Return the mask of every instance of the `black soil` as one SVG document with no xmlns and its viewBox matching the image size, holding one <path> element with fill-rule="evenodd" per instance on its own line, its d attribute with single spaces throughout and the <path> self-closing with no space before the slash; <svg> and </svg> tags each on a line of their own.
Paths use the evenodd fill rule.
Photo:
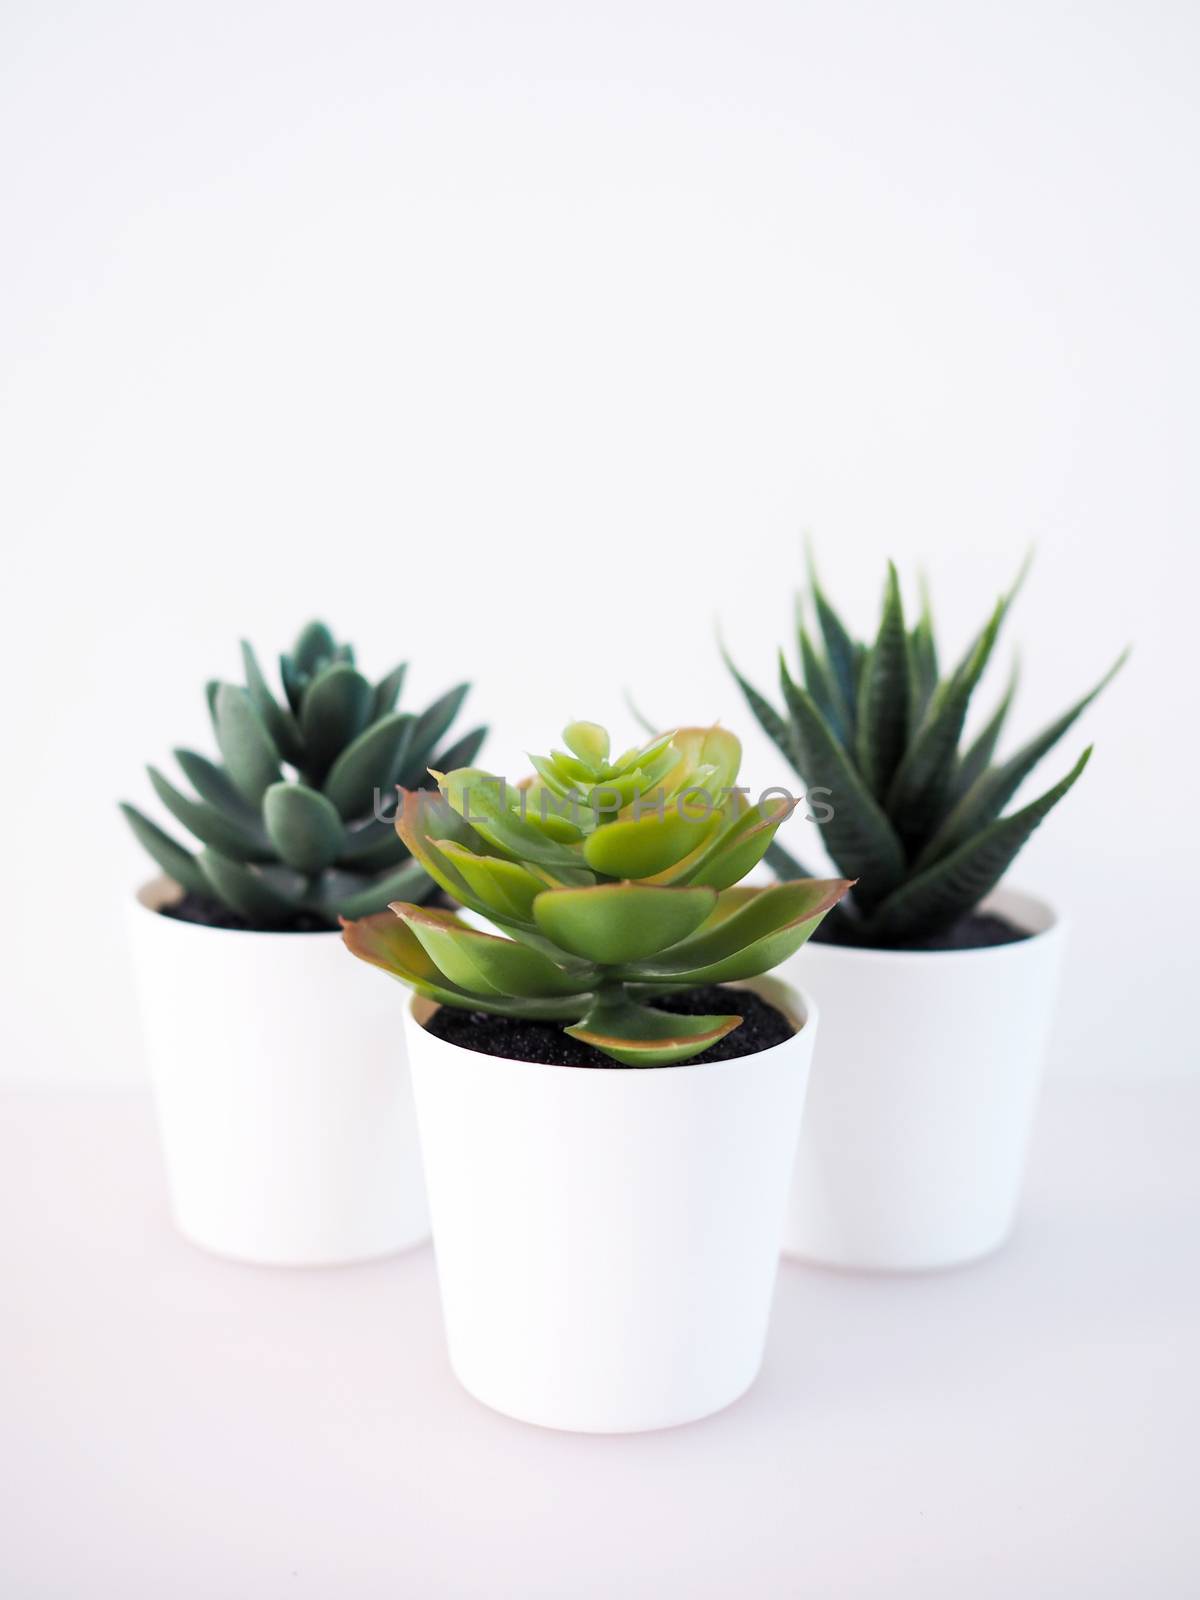
<svg viewBox="0 0 1200 1600">
<path fill-rule="evenodd" d="M 538 1063 L 574 1067 L 622 1068 L 622 1064 L 565 1033 L 558 1023 L 501 1017 L 481 1012 L 458 1010 L 443 1006 L 433 1015 L 427 1029 L 438 1038 L 478 1053 Z M 709 985 L 678 994 L 655 998 L 651 1003 L 658 1009 L 680 1015 L 741 1015 L 743 1022 L 720 1040 L 682 1065 L 701 1064 L 748 1056 L 781 1043 L 796 1032 L 782 1012 L 752 992 Z"/>
<path fill-rule="evenodd" d="M 325 919 L 309 911 L 298 911 L 283 922 L 265 927 L 251 922 L 218 900 L 187 891 L 179 900 L 160 908 L 160 914 L 178 920 L 215 928 L 246 932 L 293 933 L 327 933 L 338 930 L 336 920 Z M 452 902 L 439 890 L 426 901 L 428 905 L 449 908 Z"/>
<path fill-rule="evenodd" d="M 160 907 L 160 914 L 174 919 L 210 927 L 245 932 L 300 933 L 327 933 L 335 929 L 337 925 L 308 911 L 299 911 L 284 922 L 264 928 L 251 922 L 220 901 L 187 891 L 177 902 Z"/>
<path fill-rule="evenodd" d="M 955 923 L 950 929 L 924 939 L 915 940 L 885 947 L 889 949 L 917 952 L 952 951 L 978 949 L 1020 942 L 1033 936 L 1029 931 L 1021 928 L 1005 917 L 994 913 L 974 912 Z M 876 948 L 854 937 L 853 926 L 846 917 L 829 917 L 813 935 L 814 942 L 835 944 L 860 948 Z"/>
</svg>

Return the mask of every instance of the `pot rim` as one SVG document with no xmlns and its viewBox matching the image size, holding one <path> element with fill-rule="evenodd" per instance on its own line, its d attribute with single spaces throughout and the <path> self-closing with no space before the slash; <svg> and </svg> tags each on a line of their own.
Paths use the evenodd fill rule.
<svg viewBox="0 0 1200 1600">
<path fill-rule="evenodd" d="M 815 948 L 823 958 L 848 959 L 858 962 L 900 961 L 905 963 L 1012 959 L 1015 953 L 1048 943 L 1055 937 L 1061 937 L 1067 919 L 1048 901 L 1023 889 L 1002 884 L 981 900 L 975 909 L 1000 909 L 1021 926 L 1020 909 L 1030 914 L 1042 925 L 1027 931 L 1025 938 L 1003 944 L 953 950 L 919 950 L 809 942 L 796 954 L 802 958 L 806 949 Z"/>
<path fill-rule="evenodd" d="M 474 1051 L 428 1033 L 425 1023 L 441 1007 L 441 1003 L 416 993 L 411 994 L 405 1009 L 406 1021 L 430 1039 L 432 1046 L 443 1048 L 461 1057 L 490 1061 L 504 1068 L 522 1069 L 527 1072 L 558 1075 L 565 1071 L 603 1078 L 607 1082 L 629 1076 L 642 1080 L 659 1078 L 660 1073 L 716 1074 L 728 1070 L 744 1069 L 753 1063 L 773 1058 L 808 1031 L 815 1032 L 819 1019 L 819 1009 L 807 990 L 776 976 L 776 970 L 752 979 L 731 981 L 719 987 L 751 990 L 781 1010 L 796 1030 L 789 1037 L 765 1049 L 735 1058 L 709 1062 L 686 1061 L 667 1068 L 630 1068 L 616 1062 L 613 1067 L 577 1066 L 566 1068 L 559 1064 L 526 1061 L 520 1058 L 493 1056 L 486 1052 Z"/>
<path fill-rule="evenodd" d="M 159 874 L 136 889 L 132 898 L 133 915 L 138 916 L 144 911 L 166 926 L 206 935 L 220 934 L 228 938 L 310 940 L 341 938 L 341 928 L 303 932 L 288 932 L 280 929 L 224 928 L 160 915 L 163 908 L 183 898 L 185 890 L 166 874 Z M 186 932 L 180 936 L 191 936 Z"/>
</svg>

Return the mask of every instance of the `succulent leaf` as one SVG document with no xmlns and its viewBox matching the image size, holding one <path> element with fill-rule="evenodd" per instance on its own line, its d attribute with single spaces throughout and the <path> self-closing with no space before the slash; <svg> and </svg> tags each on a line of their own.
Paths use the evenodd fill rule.
<svg viewBox="0 0 1200 1600">
<path fill-rule="evenodd" d="M 460 739 L 437 754 L 433 759 L 432 765 L 445 773 L 463 767 L 469 767 L 473 765 L 485 740 L 487 732 L 486 727 L 479 727 L 469 731 Z"/>
<path fill-rule="evenodd" d="M 167 876 L 184 890 L 196 894 L 207 893 L 207 881 L 195 857 L 173 840 L 159 827 L 130 804 L 121 801 L 120 808 L 137 840 Z"/>
<path fill-rule="evenodd" d="M 579 888 L 546 890 L 533 901 L 534 918 L 541 932 L 568 953 L 601 964 L 630 963 L 664 951 L 698 929 L 716 904 L 716 891 L 702 887 L 667 887 L 627 882 Z"/>
<path fill-rule="evenodd" d="M 1003 763 L 984 772 L 955 806 L 916 860 L 916 867 L 920 869 L 943 856 L 998 817 L 1036 765 L 1048 754 L 1119 671 L 1128 655 L 1126 650 L 1092 689 Z"/>
<path fill-rule="evenodd" d="M 926 715 L 909 744 L 887 794 L 886 806 L 901 840 L 911 852 L 941 819 L 950 788 L 954 761 L 970 700 L 990 657 L 1006 608 L 1004 601 L 999 602 L 989 622 L 953 676 L 939 685 Z"/>
<path fill-rule="evenodd" d="M 269 838 L 280 860 L 305 875 L 316 875 L 336 860 L 344 842 L 344 828 L 337 809 L 323 794 L 300 783 L 284 781 L 271 786 L 266 792 L 263 803 L 263 817 Z"/>
<path fill-rule="evenodd" d="M 804 762 L 795 725 L 779 714 L 760 692 L 743 677 L 726 653 L 723 658 L 760 726 L 780 751 L 795 773 L 804 781 L 808 781 L 804 769 Z"/>
<path fill-rule="evenodd" d="M 568 747 L 593 776 L 598 776 L 608 761 L 610 750 L 610 742 L 607 730 L 598 724 L 587 722 L 576 722 L 567 726 L 563 733 L 564 740 Z"/>
<path fill-rule="evenodd" d="M 598 828 L 586 839 L 583 848 L 584 861 L 595 872 L 619 879 L 652 877 L 677 864 L 720 829 L 722 816 L 716 812 L 694 816 L 664 801 L 662 815 L 652 806 L 640 817 Z"/>
<path fill-rule="evenodd" d="M 623 1065 L 633 1067 L 656 1067 L 673 1065 L 688 1059 L 716 1042 L 741 1024 L 742 1016 L 698 1016 L 676 1015 L 639 1004 L 624 996 L 599 995 L 580 1022 L 564 1029 L 568 1034 L 600 1050 Z"/>
<path fill-rule="evenodd" d="M 455 719 L 469 689 L 469 684 L 460 684 L 437 699 L 417 719 L 406 764 L 396 779 L 405 788 L 417 787 L 423 782 L 434 751 Z"/>
<path fill-rule="evenodd" d="M 225 770 L 201 754 L 182 748 L 176 748 L 173 753 L 185 776 L 200 797 L 218 810 L 262 830 L 259 813 L 232 782 Z"/>
<path fill-rule="evenodd" d="M 152 786 L 161 802 L 197 839 L 236 860 L 248 862 L 260 862 L 271 859 L 272 851 L 263 829 L 256 819 L 251 825 L 231 814 L 221 812 L 201 801 L 191 800 L 175 789 L 157 769 L 151 766 L 147 770 Z"/>
<path fill-rule="evenodd" d="M 306 781 L 318 786 L 323 781 L 337 755 L 361 733 L 367 722 L 373 697 L 372 687 L 364 676 L 347 663 L 338 662 L 325 667 L 305 690 L 299 718 L 305 751 L 302 771 Z"/>
<path fill-rule="evenodd" d="M 394 900 L 408 900 L 423 899 L 430 891 L 430 882 L 419 862 L 409 858 L 401 864 L 373 877 L 358 877 L 356 882 L 351 874 L 326 874 L 324 882 L 319 885 L 315 901 L 322 909 L 342 917 L 351 918 L 375 914 Z"/>
<path fill-rule="evenodd" d="M 665 980 L 692 985 L 739 980 L 771 969 L 799 949 L 826 914 L 852 885 L 847 880 L 815 880 L 779 885 L 736 895 L 733 912 L 651 959 L 638 959 L 622 969 L 623 974 L 642 983 Z"/>
<path fill-rule="evenodd" d="M 409 714 L 394 712 L 373 723 L 341 750 L 325 778 L 322 789 L 343 819 L 349 820 L 369 814 L 377 794 L 386 799 L 394 785 L 413 738 L 415 719 Z"/>
<path fill-rule="evenodd" d="M 394 710 L 400 695 L 407 669 L 407 663 L 401 663 L 376 684 L 374 690 L 371 715 L 374 721 L 386 716 Z"/>
<path fill-rule="evenodd" d="M 276 747 L 283 759 L 295 765 L 301 760 L 302 748 L 299 728 L 291 710 L 280 706 L 271 692 L 250 644 L 243 639 L 241 649 L 247 690 Z"/>
<path fill-rule="evenodd" d="M 792 681 L 785 663 L 781 663 L 781 683 L 797 741 L 804 753 L 805 781 L 810 787 L 828 790 L 833 814 L 824 825 L 822 837 L 829 852 L 843 871 L 861 880 L 861 893 L 870 900 L 881 898 L 904 876 L 904 852 L 887 815 L 869 791 L 848 750 L 840 744 L 808 693 Z"/>
<path fill-rule="evenodd" d="M 297 901 L 285 894 L 261 873 L 206 847 L 197 858 L 211 894 L 232 908 L 257 928 L 268 929 L 288 920 L 297 908 Z"/>
<path fill-rule="evenodd" d="M 1015 696 L 1019 675 L 1017 663 L 1015 659 L 1007 686 L 998 705 L 974 741 L 958 759 L 950 786 L 951 792 L 955 798 L 961 797 L 983 773 L 991 763 Z"/>
<path fill-rule="evenodd" d="M 234 784 L 246 800 L 257 808 L 268 787 L 282 778 L 278 751 L 246 690 L 222 683 L 218 688 L 215 700 L 215 725 L 218 744 L 227 770 Z"/>
<path fill-rule="evenodd" d="M 889 562 L 883 614 L 876 640 L 864 660 L 858 691 L 856 722 L 856 763 L 873 795 L 882 800 L 906 748 L 912 679 L 909 644 L 896 568 Z"/>
<path fill-rule="evenodd" d="M 462 990 L 481 997 L 540 998 L 588 993 L 594 986 L 595 974 L 587 970 L 566 971 L 538 951 L 526 945 L 471 928 L 449 912 L 399 905 L 392 908 L 408 924 L 439 970 Z"/>
<path fill-rule="evenodd" d="M 292 652 L 292 658 L 299 673 L 311 678 L 315 675 L 319 668 L 334 657 L 336 643 L 330 630 L 322 621 L 312 621 L 305 626 L 298 637 Z"/>
<path fill-rule="evenodd" d="M 1036 800 L 1010 816 L 994 822 L 894 892 L 862 928 L 861 939 L 863 943 L 887 942 L 899 932 L 917 926 L 928 936 L 949 927 L 979 903 L 993 889 L 1045 816 L 1069 791 L 1084 770 L 1093 750 L 1089 746 L 1068 774 Z"/>
<path fill-rule="evenodd" d="M 819 582 L 810 549 L 808 556 L 809 587 L 826 651 L 828 665 L 847 715 L 847 736 L 853 736 L 853 721 L 856 714 L 858 682 L 861 671 L 861 647 L 857 646 L 826 596 Z"/>
<path fill-rule="evenodd" d="M 470 1010 L 483 1009 L 477 996 L 458 988 L 438 969 L 405 921 L 389 911 L 353 920 L 343 919 L 343 941 L 353 954 L 398 978 L 416 992 L 439 1003 Z M 516 1015 L 547 1020 L 572 1020 L 580 1015 L 580 1005 L 577 999 L 565 997 L 535 1001 L 527 998 L 508 1001 L 495 997 L 490 999 L 485 1009 L 498 1015 Z"/>
</svg>

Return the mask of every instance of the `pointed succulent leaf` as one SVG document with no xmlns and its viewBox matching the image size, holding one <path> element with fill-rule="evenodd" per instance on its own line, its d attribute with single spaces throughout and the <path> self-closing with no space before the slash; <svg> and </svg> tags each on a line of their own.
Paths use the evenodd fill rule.
<svg viewBox="0 0 1200 1600">
<path fill-rule="evenodd" d="M 987 625 L 951 678 L 941 683 L 919 728 L 915 732 L 889 787 L 886 808 L 903 843 L 910 848 L 919 848 L 938 821 L 947 800 L 955 755 L 972 695 L 988 662 L 1006 609 L 1006 600 L 1000 600 Z"/>
<path fill-rule="evenodd" d="M 791 813 L 791 805 L 781 797 L 774 802 L 762 803 L 749 807 L 724 828 L 716 839 L 704 849 L 685 875 L 671 881 L 711 887 L 720 892 L 740 882 L 764 856 L 777 830 Z"/>
<path fill-rule="evenodd" d="M 336 647 L 334 638 L 328 627 L 321 621 L 312 621 L 303 628 L 293 648 L 292 658 L 300 673 L 312 677 L 324 663 L 333 658 Z"/>
<path fill-rule="evenodd" d="M 872 793 L 882 801 L 904 752 L 907 736 L 911 686 L 909 643 L 895 564 L 889 562 L 883 612 L 878 634 L 866 660 L 858 690 L 855 746 L 857 765 Z"/>
<path fill-rule="evenodd" d="M 321 872 L 337 858 L 344 842 L 344 828 L 337 809 L 323 794 L 302 784 L 284 781 L 271 786 L 263 798 L 263 816 L 267 831 L 280 859 L 299 872 L 311 876 Z"/>
<path fill-rule="evenodd" d="M 729 656 L 725 653 L 724 658 L 726 665 L 738 684 L 748 705 L 762 729 L 777 747 L 798 776 L 805 778 L 802 757 L 793 728 L 757 690 L 740 674 Z"/>
<path fill-rule="evenodd" d="M 371 715 L 373 720 L 381 718 L 394 710 L 399 699 L 407 668 L 407 663 L 401 663 L 390 672 L 375 685 L 372 704 Z"/>
<path fill-rule="evenodd" d="M 458 988 L 438 969 L 406 923 L 390 910 L 355 920 L 343 920 L 343 941 L 353 954 L 398 978 L 421 995 L 459 1009 L 481 1010 L 500 1015 L 532 1017 L 548 1020 L 573 1020 L 580 1015 L 580 1002 L 571 996 L 537 1000 L 525 998 L 505 1001 L 497 997 L 481 998 Z"/>
<path fill-rule="evenodd" d="M 279 754 L 262 719 L 245 689 L 223 684 L 217 690 L 215 705 L 215 724 L 217 740 L 225 766 L 234 784 L 246 799 L 257 807 L 268 787 L 282 778 Z"/>
<path fill-rule="evenodd" d="M 1089 746 L 1069 773 L 1042 796 L 1012 815 L 991 824 L 895 891 L 868 920 L 862 931 L 862 941 L 888 946 L 944 931 L 969 912 L 993 889 L 1049 811 L 1065 796 L 1084 770 L 1093 750 Z"/>
<path fill-rule="evenodd" d="M 459 768 L 472 766 L 486 738 L 488 730 L 486 726 L 471 730 L 454 743 L 436 754 L 431 764 L 441 771 L 448 772 Z"/>
<path fill-rule="evenodd" d="M 1126 650 L 1091 690 L 1002 764 L 986 771 L 954 807 L 916 863 L 921 868 L 942 857 L 998 817 L 1025 779 L 1065 734 L 1108 684 L 1127 658 Z"/>
<path fill-rule="evenodd" d="M 469 690 L 469 684 L 460 684 L 445 693 L 422 712 L 417 719 L 407 760 L 397 779 L 405 788 L 416 787 L 423 782 L 434 751 L 453 723 Z"/>
<path fill-rule="evenodd" d="M 421 910 L 408 906 L 392 907 L 409 926 L 441 973 L 461 989 L 482 996 L 545 998 L 585 993 L 595 986 L 595 974 L 585 968 L 567 972 L 540 952 L 524 944 L 471 928 L 451 913 L 432 909 Z"/>
<path fill-rule="evenodd" d="M 620 969 L 623 975 L 640 982 L 662 979 L 693 985 L 751 978 L 770 970 L 800 947 L 851 885 L 849 880 L 817 880 L 771 886 L 752 893 L 728 891 L 737 895 L 734 914 L 714 922 L 660 955 L 632 960 Z"/>
<path fill-rule="evenodd" d="M 208 892 L 237 912 L 257 928 L 268 929 L 288 919 L 297 909 L 296 901 L 282 892 L 276 884 L 248 866 L 226 857 L 207 847 L 197 859 L 208 886 Z"/>
<path fill-rule="evenodd" d="M 471 891 L 477 904 L 486 912 L 498 913 L 507 918 L 533 924 L 533 902 L 548 886 L 546 881 L 518 863 L 491 856 L 480 856 L 458 843 L 447 839 L 439 843 L 437 849 L 440 856 L 458 872 Z"/>
<path fill-rule="evenodd" d="M 373 873 L 399 864 L 408 857 L 409 852 L 397 833 L 394 820 L 383 821 L 373 818 L 360 826 L 345 830 L 337 859 L 337 865 L 362 873 Z"/>
<path fill-rule="evenodd" d="M 821 587 L 810 550 L 808 554 L 809 586 L 818 622 L 824 642 L 829 668 L 843 704 L 847 708 L 848 720 L 852 725 L 857 703 L 857 687 L 860 670 L 859 661 L 859 650 Z"/>
<path fill-rule="evenodd" d="M 137 840 L 167 876 L 184 890 L 195 894 L 207 896 L 210 892 L 208 882 L 193 855 L 174 841 L 160 828 L 129 803 L 121 802 L 120 808 Z"/>
<path fill-rule="evenodd" d="M 564 1029 L 573 1037 L 596 1048 L 626 1066 L 637 1067 L 671 1066 L 696 1056 L 741 1024 L 741 1015 L 680 1016 L 639 1004 L 621 995 L 613 996 L 600 994 L 579 1023 Z"/>
<path fill-rule="evenodd" d="M 1015 659 L 1006 689 L 998 705 L 978 735 L 958 761 L 951 784 L 951 792 L 956 799 L 961 798 L 990 765 L 1014 699 L 1018 682 L 1018 665 Z"/>
<path fill-rule="evenodd" d="M 232 814 L 219 811 L 203 802 L 190 799 L 181 793 L 153 766 L 147 768 L 154 792 L 166 808 L 200 841 L 239 861 L 262 862 L 272 859 L 272 851 L 258 818 L 249 823 Z"/>
<path fill-rule="evenodd" d="M 322 789 L 342 818 L 349 820 L 370 813 L 377 797 L 382 801 L 391 796 L 414 733 L 415 719 L 409 714 L 393 712 L 370 725 L 340 752 L 325 778 Z"/>
<path fill-rule="evenodd" d="M 353 874 L 327 873 L 318 890 L 317 902 L 332 914 L 349 918 L 370 915 L 382 909 L 399 897 L 414 901 L 426 898 L 431 888 L 430 879 L 416 860 L 409 859 L 390 870 L 371 877 L 358 877 L 352 882 Z"/>
<path fill-rule="evenodd" d="M 901 880 L 904 872 L 904 853 L 888 818 L 872 795 L 810 696 L 790 679 L 784 664 L 781 684 L 803 753 L 808 786 L 827 790 L 832 814 L 821 827 L 823 845 L 841 871 L 860 879 L 855 898 L 876 902 Z"/>
<path fill-rule="evenodd" d="M 403 843 L 436 882 L 455 898 L 466 904 L 471 903 L 471 888 L 452 862 L 442 856 L 440 846 L 445 840 L 453 840 L 471 851 L 476 845 L 484 849 L 484 840 L 455 813 L 440 792 L 418 791 L 403 791 L 395 828 Z"/>
<path fill-rule="evenodd" d="M 274 697 L 262 672 L 252 647 L 243 639 L 241 649 L 247 690 L 273 741 L 282 758 L 294 765 L 299 763 L 302 753 L 299 727 L 291 710 L 280 706 Z"/>
<path fill-rule="evenodd" d="M 837 738 L 845 743 L 852 720 L 841 698 L 841 691 L 817 649 L 803 623 L 798 623 L 797 633 L 804 685 L 825 716 Z"/>
<path fill-rule="evenodd" d="M 280 656 L 280 677 L 288 704 L 294 716 L 298 716 L 302 706 L 304 690 L 308 680 L 306 675 L 300 672 L 292 657 L 285 653 Z"/>
<path fill-rule="evenodd" d="M 258 808 L 251 805 L 233 783 L 223 768 L 197 752 L 177 747 L 173 753 L 184 774 L 198 795 L 219 811 L 226 813 L 241 822 L 261 831 L 261 820 Z"/>
<path fill-rule="evenodd" d="M 303 774 L 306 780 L 315 785 L 322 782 L 339 753 L 361 733 L 369 715 L 373 691 L 367 679 L 347 663 L 335 663 L 321 671 L 306 689 L 300 716 L 301 731 L 304 744 Z"/>
<path fill-rule="evenodd" d="M 576 889 L 555 889 L 542 892 L 533 902 L 533 914 L 540 931 L 568 953 L 599 963 L 631 962 L 658 953 L 686 938 L 700 926 L 716 904 L 715 890 L 701 887 L 676 888 L 633 883 L 614 883 Z"/>
</svg>

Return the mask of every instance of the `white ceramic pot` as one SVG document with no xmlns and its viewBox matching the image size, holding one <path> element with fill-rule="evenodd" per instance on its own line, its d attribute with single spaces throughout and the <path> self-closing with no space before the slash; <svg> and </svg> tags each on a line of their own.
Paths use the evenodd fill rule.
<svg viewBox="0 0 1200 1600">
<path fill-rule="evenodd" d="M 784 1211 L 816 1027 L 816 1014 L 808 999 L 767 980 L 750 986 L 787 1012 L 800 1028 L 794 1037 L 758 1054 L 718 1063 L 651 1069 L 553 1067 L 476 1053 L 438 1039 L 422 1026 L 436 1008 L 415 998 L 406 1020 L 450 1359 L 461 1384 L 481 1402 L 521 1420 L 562 1429 L 614 1433 L 659 1428 L 700 1418 L 733 1402 L 752 1384 L 761 1364 L 776 1273 Z"/>
<path fill-rule="evenodd" d="M 786 1251 L 814 1262 L 846 1268 L 918 1270 L 962 1264 L 992 1252 L 1005 1240 L 1014 1222 L 1054 1007 L 1063 937 L 1062 924 L 1044 903 L 1014 891 L 999 891 L 984 904 L 1034 934 L 1021 942 L 976 950 L 933 952 L 866 950 L 811 943 L 784 965 L 784 973 L 816 995 L 822 1011 L 822 1046 L 805 1113 L 785 1236 Z"/>
<path fill-rule="evenodd" d="M 258 933 L 214 929 L 157 914 L 180 891 L 164 877 L 142 889 L 131 909 L 131 934 L 142 1017 L 174 1215 L 180 1231 L 193 1242 L 218 1254 L 268 1265 L 332 1265 L 381 1256 L 427 1239 L 428 1221 L 411 1089 L 403 1048 L 400 993 L 345 952 L 338 933 Z"/>
</svg>

